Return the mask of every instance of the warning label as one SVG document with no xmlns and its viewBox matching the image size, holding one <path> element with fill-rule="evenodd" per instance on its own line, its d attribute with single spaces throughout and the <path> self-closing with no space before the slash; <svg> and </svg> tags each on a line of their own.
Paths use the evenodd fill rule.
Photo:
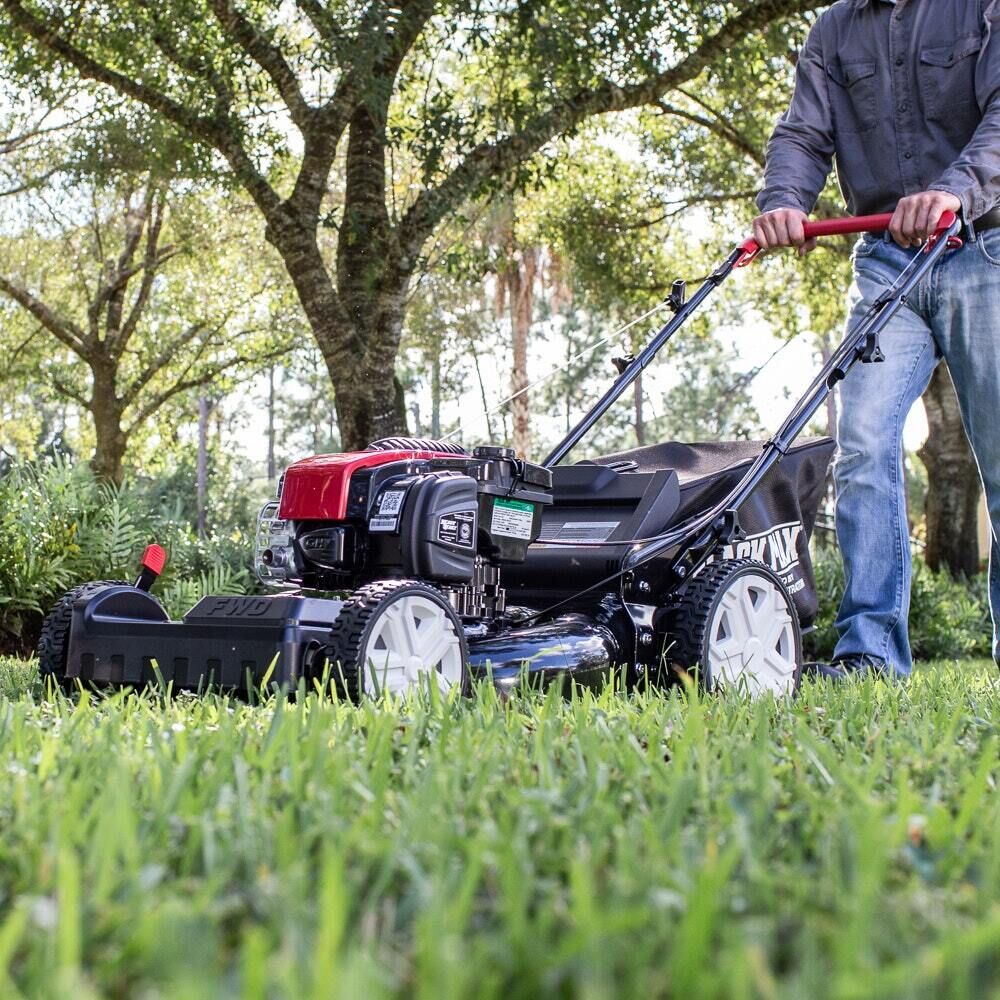
<svg viewBox="0 0 1000 1000">
<path fill-rule="evenodd" d="M 495 499 L 490 530 L 493 535 L 497 535 L 517 538 L 530 541 L 534 512 L 534 504 L 524 501 L 501 499 Z"/>
</svg>

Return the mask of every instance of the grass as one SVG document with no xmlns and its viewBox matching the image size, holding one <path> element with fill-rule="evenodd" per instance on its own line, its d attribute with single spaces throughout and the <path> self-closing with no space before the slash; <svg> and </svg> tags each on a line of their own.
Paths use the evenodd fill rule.
<svg viewBox="0 0 1000 1000">
<path fill-rule="evenodd" d="M 480 997 L 981 998 L 1000 995 L 1000 801 L 997 797 L 999 693 L 994 667 L 934 664 L 901 688 L 869 681 L 833 688 L 807 686 L 795 704 L 649 694 L 530 695 L 504 704 L 485 687 L 471 702 L 435 700 L 356 708 L 314 698 L 249 705 L 226 698 L 123 694 L 67 698 L 41 689 L 31 665 L 0 660 L 0 996 L 254 997 Z"/>
</svg>

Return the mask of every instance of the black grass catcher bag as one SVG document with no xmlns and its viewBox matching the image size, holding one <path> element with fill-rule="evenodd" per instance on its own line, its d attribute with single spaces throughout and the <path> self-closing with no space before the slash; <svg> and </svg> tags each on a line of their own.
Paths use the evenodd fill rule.
<svg viewBox="0 0 1000 1000">
<path fill-rule="evenodd" d="M 831 438 L 801 440 L 769 471 L 747 503 L 738 511 L 745 539 L 724 547 L 715 558 L 751 558 L 766 564 L 778 574 L 792 596 L 802 623 L 806 627 L 814 621 L 818 605 L 809 547 L 817 513 L 826 488 L 826 474 L 835 446 Z M 666 442 L 592 459 L 595 464 L 610 465 L 633 462 L 638 473 L 672 468 L 679 475 L 681 504 L 664 529 L 677 525 L 720 502 L 735 486 L 761 451 L 761 442 L 738 441 L 695 443 Z"/>
</svg>

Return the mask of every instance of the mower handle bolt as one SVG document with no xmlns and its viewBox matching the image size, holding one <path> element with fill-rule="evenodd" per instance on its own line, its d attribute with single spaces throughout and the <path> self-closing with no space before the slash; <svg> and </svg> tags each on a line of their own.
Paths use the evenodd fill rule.
<svg viewBox="0 0 1000 1000">
<path fill-rule="evenodd" d="M 644 631 L 639 635 L 639 640 L 640 644 L 644 646 L 650 646 L 653 642 L 653 635 L 648 631 Z"/>
<path fill-rule="evenodd" d="M 637 587 L 638 591 L 645 594 L 650 593 L 652 588 L 649 582 L 645 580 L 638 581 Z"/>
</svg>

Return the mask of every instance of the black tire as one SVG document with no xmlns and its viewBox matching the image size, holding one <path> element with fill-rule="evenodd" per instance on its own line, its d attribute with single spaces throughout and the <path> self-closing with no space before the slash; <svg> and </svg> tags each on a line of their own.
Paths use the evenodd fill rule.
<svg viewBox="0 0 1000 1000">
<path fill-rule="evenodd" d="M 696 672 L 705 689 L 711 691 L 724 686 L 727 681 L 745 682 L 751 694 L 759 694 L 764 683 L 781 685 L 778 693 L 794 693 L 799 687 L 802 669 L 802 643 L 800 627 L 793 600 L 778 576 L 767 565 L 751 560 L 721 560 L 705 567 L 689 581 L 665 617 L 664 662 L 672 672 Z M 762 649 L 759 656 L 749 642 L 741 647 L 739 663 L 734 662 L 731 671 L 735 676 L 726 677 L 727 670 L 719 668 L 719 650 L 724 644 L 728 625 L 727 610 L 720 607 L 727 594 L 736 594 L 748 576 L 760 580 L 759 587 L 749 581 L 745 584 L 747 593 L 768 594 L 767 587 L 773 588 L 771 595 L 778 607 L 773 610 L 773 618 L 779 630 L 772 649 Z M 792 663 L 795 667 L 782 673 L 771 666 Z M 759 613 L 766 619 L 769 610 L 762 607 Z M 732 641 L 739 646 L 738 634 Z M 787 613 L 788 623 L 782 618 Z"/>
<path fill-rule="evenodd" d="M 365 653 L 376 625 L 392 605 L 407 597 L 419 596 L 435 604 L 454 630 L 460 644 L 461 662 L 461 675 L 458 684 L 462 694 L 469 694 L 471 687 L 468 648 L 461 621 L 452 607 L 437 589 L 427 584 L 410 580 L 390 580 L 366 585 L 353 593 L 339 613 L 331 630 L 328 658 L 332 677 L 340 694 L 357 702 L 372 685 Z"/>
<path fill-rule="evenodd" d="M 74 604 L 81 599 L 90 599 L 109 587 L 132 586 L 126 581 L 96 581 L 77 586 L 63 595 L 54 606 L 44 621 L 37 648 L 40 677 L 54 677 L 60 684 L 65 684 L 68 650 L 68 642 Z"/>
<path fill-rule="evenodd" d="M 377 440 L 368 445 L 366 451 L 407 450 L 431 451 L 449 454 L 464 455 L 469 454 L 462 446 L 452 442 L 430 439 L 402 437 L 390 437 Z"/>
</svg>

